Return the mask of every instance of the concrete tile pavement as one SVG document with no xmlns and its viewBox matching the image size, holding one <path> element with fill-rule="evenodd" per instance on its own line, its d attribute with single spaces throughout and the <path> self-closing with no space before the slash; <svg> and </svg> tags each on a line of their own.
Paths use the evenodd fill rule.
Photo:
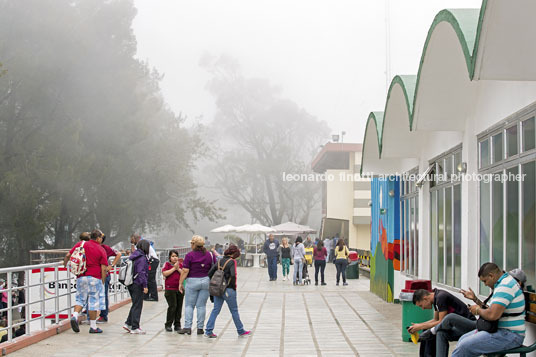
<svg viewBox="0 0 536 357">
<path fill-rule="evenodd" d="M 69 355 L 90 356 L 234 356 L 343 356 L 351 355 L 366 356 L 414 356 L 418 354 L 418 346 L 401 341 L 401 306 L 385 303 L 369 291 L 369 279 L 349 280 L 349 286 L 335 286 L 335 270 L 333 264 L 328 264 L 326 271 L 328 286 L 293 286 L 291 281 L 269 282 L 266 269 L 256 268 L 240 268 L 238 274 L 239 283 L 238 296 L 240 315 L 245 328 L 253 330 L 253 336 L 246 338 L 238 337 L 228 308 L 223 308 L 217 321 L 215 331 L 218 339 L 208 339 L 196 335 L 186 336 L 165 332 L 164 323 L 167 305 L 162 295 L 159 302 L 145 302 L 142 316 L 142 328 L 147 331 L 147 335 L 129 335 L 121 328 L 128 314 L 130 304 L 111 313 L 109 323 L 100 326 L 105 332 L 101 335 L 88 335 L 88 325 L 82 325 L 80 334 L 68 331 L 16 352 L 12 356 L 65 356 Z M 207 303 L 207 320 L 213 304 Z"/>
</svg>

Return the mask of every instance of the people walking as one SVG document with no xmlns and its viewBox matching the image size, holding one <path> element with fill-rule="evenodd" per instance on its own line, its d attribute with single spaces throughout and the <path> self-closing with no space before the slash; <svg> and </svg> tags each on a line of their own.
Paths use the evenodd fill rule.
<svg viewBox="0 0 536 357">
<path fill-rule="evenodd" d="M 108 264 L 106 258 L 106 254 L 104 250 L 97 241 L 102 233 L 96 230 L 91 233 L 90 241 L 80 240 L 69 252 L 71 261 L 70 270 L 77 276 L 76 285 L 76 300 L 72 317 L 70 321 L 72 330 L 77 333 L 80 332 L 78 318 L 85 304 L 89 312 L 90 322 L 90 326 L 89 333 L 103 333 L 96 323 L 98 311 L 105 309 L 105 304 L 103 288 L 106 277 L 106 268 Z"/>
<path fill-rule="evenodd" d="M 121 253 L 113 249 L 109 246 L 104 243 L 106 239 L 106 235 L 102 234 L 100 238 L 97 240 L 106 253 L 107 261 L 109 263 L 106 269 L 107 273 L 106 279 L 104 284 L 105 304 L 105 309 L 100 311 L 100 316 L 97 320 L 97 323 L 105 323 L 108 321 L 109 307 L 109 296 L 110 275 L 110 271 L 117 265 L 121 258 Z M 115 259 L 111 262 L 109 260 L 113 257 Z"/>
<path fill-rule="evenodd" d="M 305 256 L 305 250 L 304 246 L 302 242 L 302 237 L 298 236 L 293 247 L 292 252 L 292 256 L 294 263 L 294 276 L 293 281 L 294 285 L 302 285 L 303 271 L 303 267 Z"/>
<path fill-rule="evenodd" d="M 133 274 L 134 280 L 132 284 L 127 287 L 132 300 L 132 304 L 126 321 L 123 327 L 125 330 L 132 334 L 145 334 L 145 331 L 141 329 L 140 325 L 142 309 L 143 309 L 143 295 L 148 293 L 148 268 L 149 270 L 148 258 L 150 251 L 150 243 L 146 240 L 140 240 L 136 246 L 136 250 L 127 258 L 133 261 Z"/>
<path fill-rule="evenodd" d="M 194 308 L 197 309 L 197 334 L 200 335 L 204 333 L 204 323 L 206 311 L 206 303 L 209 297 L 209 280 L 208 273 L 213 265 L 216 261 L 215 256 L 206 250 L 204 246 L 205 242 L 203 236 L 194 235 L 190 242 L 192 250 L 185 257 L 179 285 L 179 291 L 185 294 L 185 310 L 184 327 L 177 332 L 180 334 L 191 334 L 191 329 L 193 321 L 193 316 Z M 187 277 L 185 288 L 183 284 Z"/>
<path fill-rule="evenodd" d="M 349 251 L 345 244 L 344 239 L 338 239 L 338 243 L 335 249 L 335 253 L 334 260 L 336 268 L 337 273 L 336 278 L 336 285 L 339 285 L 341 274 L 344 286 L 348 285 L 346 281 L 346 268 L 348 264 Z"/>
<path fill-rule="evenodd" d="M 177 250 L 173 249 L 169 251 L 168 263 L 167 261 L 162 269 L 162 273 L 165 279 L 165 291 L 164 296 L 168 304 L 167 315 L 165 325 L 165 331 L 172 332 L 172 325 L 177 333 L 181 328 L 180 318 L 181 319 L 184 294 L 179 291 L 180 276 L 182 271 L 182 265 L 179 261 L 179 255 Z"/>
<path fill-rule="evenodd" d="M 282 241 L 280 248 L 281 262 L 282 267 L 283 281 L 285 281 L 289 279 L 289 275 L 291 259 L 291 248 L 288 243 L 288 238 L 283 236 Z"/>
<path fill-rule="evenodd" d="M 211 269 L 208 274 L 211 279 L 217 270 L 223 270 L 224 276 L 224 280 L 228 283 L 223 296 L 214 296 L 214 306 L 207 323 L 204 336 L 208 338 L 215 338 L 218 336 L 213 333 L 216 320 L 220 312 L 224 302 L 226 302 L 231 314 L 239 336 L 248 336 L 252 333 L 244 329 L 243 323 L 241 321 L 238 310 L 237 297 L 237 264 L 236 260 L 241 254 L 237 246 L 231 244 L 228 249 L 224 252 L 224 255 Z"/>
<path fill-rule="evenodd" d="M 269 239 L 264 242 L 263 251 L 266 255 L 268 263 L 268 268 L 269 278 L 271 282 L 277 280 L 277 263 L 279 243 L 276 239 L 275 241 L 273 234 L 269 234 Z"/>
<path fill-rule="evenodd" d="M 320 270 L 321 276 L 321 285 L 326 285 L 325 280 L 324 273 L 326 265 L 327 250 L 323 245 L 323 241 L 319 241 L 314 249 L 314 253 L 315 277 L 315 285 L 318 285 L 318 274 Z"/>
<path fill-rule="evenodd" d="M 148 287 L 148 293 L 144 293 L 144 300 L 149 301 L 158 301 L 158 294 L 156 280 L 156 273 L 158 269 L 159 263 L 158 255 L 157 255 L 152 242 L 150 242 L 149 249 L 148 259 L 149 259 Z M 137 234 L 133 234 L 130 239 L 132 246 L 131 245 L 132 251 L 134 251 L 138 242 L 145 239 L 141 235 Z"/>
<path fill-rule="evenodd" d="M 327 252 L 326 262 L 331 262 L 332 260 L 333 254 L 331 253 L 332 249 L 332 240 L 328 238 L 325 238 L 323 242 L 325 248 Z"/>
</svg>

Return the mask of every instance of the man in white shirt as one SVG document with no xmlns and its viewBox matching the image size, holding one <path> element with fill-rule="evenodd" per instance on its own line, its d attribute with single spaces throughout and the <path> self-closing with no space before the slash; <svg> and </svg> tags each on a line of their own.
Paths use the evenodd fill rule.
<svg viewBox="0 0 536 357">
<path fill-rule="evenodd" d="M 332 242 L 329 238 L 325 238 L 323 242 L 327 252 L 326 261 L 326 262 L 330 262 L 330 254 L 331 250 Z"/>
</svg>

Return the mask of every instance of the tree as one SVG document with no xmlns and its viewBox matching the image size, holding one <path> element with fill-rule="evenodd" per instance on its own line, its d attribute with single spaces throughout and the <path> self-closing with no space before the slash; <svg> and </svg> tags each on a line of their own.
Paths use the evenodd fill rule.
<svg viewBox="0 0 536 357">
<path fill-rule="evenodd" d="M 320 184 L 316 182 L 285 182 L 282 178 L 284 173 L 311 173 L 310 164 L 320 145 L 328 136 L 329 130 L 325 122 L 316 119 L 293 102 L 281 97 L 281 90 L 263 79 L 245 78 L 241 75 L 238 63 L 227 57 L 216 58 L 205 57 L 201 63 L 214 76 L 206 86 L 215 98 L 218 109 L 215 119 L 211 126 L 212 132 L 217 134 L 221 144 L 213 153 L 217 163 L 213 167 L 213 174 L 216 180 L 215 184 L 227 200 L 241 207 L 249 213 L 252 219 L 266 225 L 280 224 L 285 219 L 307 224 L 312 209 L 317 205 L 321 190 Z"/>
<path fill-rule="evenodd" d="M 192 173 L 196 161 L 205 151 L 195 128 L 185 128 L 183 117 L 177 116 L 165 105 L 159 86 L 161 76 L 146 63 L 135 59 L 136 41 L 132 31 L 132 21 L 136 13 L 132 0 L 93 1 L 61 0 L 34 0 L 16 1 L 0 0 L 0 59 L 6 70 L 0 78 L 0 266 L 27 263 L 29 249 L 50 247 L 69 248 L 79 232 L 100 227 L 107 235 L 109 244 L 128 239 L 131 232 L 190 226 L 186 217 L 216 219 L 221 218 L 221 212 L 213 203 L 200 197 Z"/>
</svg>

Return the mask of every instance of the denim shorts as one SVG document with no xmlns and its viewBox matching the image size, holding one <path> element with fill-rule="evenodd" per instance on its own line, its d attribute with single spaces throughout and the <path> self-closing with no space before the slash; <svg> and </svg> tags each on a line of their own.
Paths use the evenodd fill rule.
<svg viewBox="0 0 536 357">
<path fill-rule="evenodd" d="M 83 306 L 87 304 L 87 308 L 89 311 L 106 310 L 104 287 L 102 280 L 89 276 L 84 276 L 77 279 L 76 288 L 77 286 L 76 299 L 76 305 Z"/>
</svg>

